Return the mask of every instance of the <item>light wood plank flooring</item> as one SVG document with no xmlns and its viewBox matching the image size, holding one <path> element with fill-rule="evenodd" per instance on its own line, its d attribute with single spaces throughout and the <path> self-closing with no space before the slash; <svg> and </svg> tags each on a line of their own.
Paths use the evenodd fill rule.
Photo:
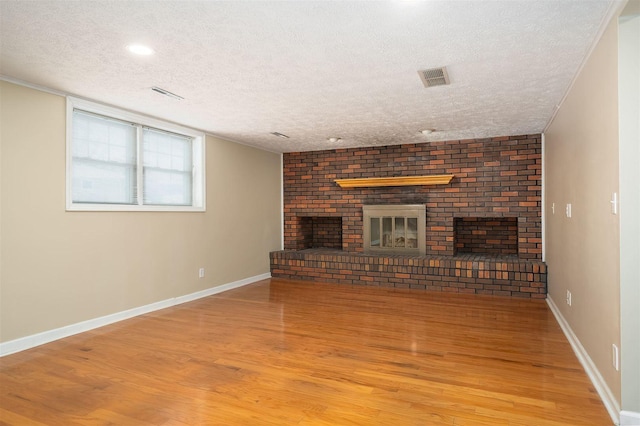
<svg viewBox="0 0 640 426">
<path fill-rule="evenodd" d="M 612 425 L 611 420 L 546 304 L 539 301 L 288 281 L 273 279 L 111 325 L 0 359 L 0 424 L 21 425 L 372 425 L 590 425 Z"/>
</svg>

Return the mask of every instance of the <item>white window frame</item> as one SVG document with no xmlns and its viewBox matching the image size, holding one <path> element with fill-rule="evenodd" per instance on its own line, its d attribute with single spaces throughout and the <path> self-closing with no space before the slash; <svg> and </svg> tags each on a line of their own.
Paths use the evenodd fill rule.
<svg viewBox="0 0 640 426">
<path fill-rule="evenodd" d="M 66 211 L 160 211 L 183 212 L 206 212 L 205 163 L 205 134 L 199 131 L 136 113 L 82 99 L 67 96 L 66 157 Z M 193 156 L 192 205 L 188 206 L 174 205 L 143 205 L 142 197 L 138 197 L 137 204 L 110 204 L 88 203 L 74 203 L 72 197 L 72 168 L 73 120 L 74 108 L 103 116 L 133 123 L 141 128 L 148 127 L 187 136 L 193 138 Z M 138 149 L 137 162 L 140 174 L 142 170 L 142 158 L 141 149 Z M 142 186 L 141 175 L 138 184 Z M 138 129 L 138 134 L 142 133 Z"/>
</svg>

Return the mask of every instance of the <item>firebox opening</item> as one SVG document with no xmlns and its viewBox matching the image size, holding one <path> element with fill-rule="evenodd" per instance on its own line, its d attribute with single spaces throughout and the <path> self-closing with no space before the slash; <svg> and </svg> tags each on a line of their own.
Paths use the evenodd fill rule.
<svg viewBox="0 0 640 426">
<path fill-rule="evenodd" d="M 460 217 L 454 218 L 455 244 L 455 253 L 467 253 L 497 255 L 518 255 L 518 221 L 516 217 Z"/>
<path fill-rule="evenodd" d="M 365 253 L 385 253 L 419 255 L 425 255 L 426 251 L 425 227 L 426 221 L 426 205 L 417 204 L 415 205 L 363 205 L 363 243 Z"/>
<path fill-rule="evenodd" d="M 326 248 L 342 250 L 342 217 L 300 217 L 300 223 L 303 239 L 302 249 L 321 248 Z"/>
</svg>

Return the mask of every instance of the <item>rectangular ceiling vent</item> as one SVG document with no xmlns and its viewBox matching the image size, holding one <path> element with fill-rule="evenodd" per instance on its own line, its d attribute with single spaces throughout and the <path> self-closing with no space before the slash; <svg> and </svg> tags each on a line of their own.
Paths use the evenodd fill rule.
<svg viewBox="0 0 640 426">
<path fill-rule="evenodd" d="M 435 68 L 423 70 L 419 70 L 418 73 L 425 87 L 427 88 L 435 86 L 446 85 L 450 84 L 449 77 L 445 66 L 440 68 Z"/>
<path fill-rule="evenodd" d="M 154 86 L 150 89 L 160 94 L 179 100 L 183 100 L 184 98 L 176 94 L 156 86 Z"/>
</svg>

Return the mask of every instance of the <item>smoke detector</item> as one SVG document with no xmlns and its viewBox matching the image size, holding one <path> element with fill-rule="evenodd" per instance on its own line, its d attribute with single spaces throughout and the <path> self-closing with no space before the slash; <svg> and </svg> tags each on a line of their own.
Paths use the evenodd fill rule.
<svg viewBox="0 0 640 426">
<path fill-rule="evenodd" d="M 443 85 L 449 85 L 450 83 L 449 77 L 445 66 L 440 68 L 435 68 L 423 70 L 419 70 L 418 73 L 423 84 L 426 88 Z"/>
</svg>

